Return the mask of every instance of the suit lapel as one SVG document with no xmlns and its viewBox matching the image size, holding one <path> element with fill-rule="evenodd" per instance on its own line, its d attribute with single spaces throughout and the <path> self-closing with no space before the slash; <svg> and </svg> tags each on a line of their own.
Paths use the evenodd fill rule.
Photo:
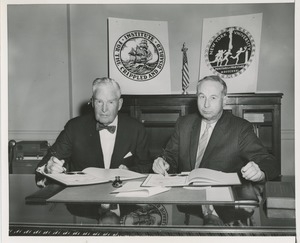
<svg viewBox="0 0 300 243">
<path fill-rule="evenodd" d="M 126 137 L 126 134 L 124 134 L 126 130 L 126 124 L 124 124 L 123 118 L 119 113 L 118 118 L 117 132 L 116 134 L 115 143 L 111 160 L 111 164 L 110 168 L 114 168 L 115 164 L 120 160 L 120 151 L 123 146 L 125 141 L 122 138 Z"/>
<path fill-rule="evenodd" d="M 197 153 L 198 148 L 199 140 L 201 125 L 201 120 L 203 120 L 199 117 L 197 117 L 194 122 L 191 130 L 190 139 L 190 162 L 191 170 L 193 170 L 195 166 Z"/>
<path fill-rule="evenodd" d="M 89 150 L 91 151 L 95 151 L 95 158 L 99 164 L 100 168 L 104 168 L 104 162 L 102 148 L 100 141 L 100 138 L 99 131 L 96 130 L 96 125 L 97 121 L 96 121 L 93 116 L 93 121 L 90 123 L 91 125 L 89 129 L 90 141 L 89 147 L 94 149 Z"/>
</svg>

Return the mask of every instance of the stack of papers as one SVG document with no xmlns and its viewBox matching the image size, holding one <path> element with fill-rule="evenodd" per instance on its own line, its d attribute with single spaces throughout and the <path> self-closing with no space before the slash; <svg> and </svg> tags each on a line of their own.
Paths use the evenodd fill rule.
<svg viewBox="0 0 300 243">
<path fill-rule="evenodd" d="M 141 182 L 137 181 L 131 181 L 126 183 L 121 187 L 111 192 L 114 194 L 116 194 L 116 197 L 148 197 L 161 193 L 165 192 L 171 189 L 170 187 L 163 187 L 159 186 L 151 187 L 141 187 Z"/>
</svg>

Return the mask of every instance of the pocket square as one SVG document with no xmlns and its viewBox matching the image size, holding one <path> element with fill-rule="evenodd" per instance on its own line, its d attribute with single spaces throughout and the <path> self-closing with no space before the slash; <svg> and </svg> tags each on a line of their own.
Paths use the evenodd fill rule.
<svg viewBox="0 0 300 243">
<path fill-rule="evenodd" d="M 131 154 L 133 153 L 129 152 L 124 156 L 124 159 L 129 157 L 133 155 Z"/>
</svg>

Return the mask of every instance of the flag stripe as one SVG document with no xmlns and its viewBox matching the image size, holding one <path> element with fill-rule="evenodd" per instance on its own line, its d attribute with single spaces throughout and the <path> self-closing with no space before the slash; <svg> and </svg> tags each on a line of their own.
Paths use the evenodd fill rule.
<svg viewBox="0 0 300 243">
<path fill-rule="evenodd" d="M 189 84 L 189 75 L 188 62 L 186 50 L 183 49 L 183 59 L 182 76 L 182 90 L 184 91 L 188 88 Z"/>
</svg>

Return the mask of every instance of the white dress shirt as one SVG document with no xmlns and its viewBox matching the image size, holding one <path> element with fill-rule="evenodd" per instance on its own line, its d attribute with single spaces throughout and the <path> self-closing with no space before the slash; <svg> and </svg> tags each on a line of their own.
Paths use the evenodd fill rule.
<svg viewBox="0 0 300 243">
<path fill-rule="evenodd" d="M 110 167 L 112 154 L 114 149 L 115 141 L 117 132 L 118 116 L 117 116 L 114 121 L 110 124 L 108 125 L 116 126 L 116 129 L 114 133 L 110 133 L 107 129 L 102 129 L 104 130 L 99 131 L 101 145 L 103 154 L 104 164 L 105 169 L 109 169 Z"/>
</svg>

